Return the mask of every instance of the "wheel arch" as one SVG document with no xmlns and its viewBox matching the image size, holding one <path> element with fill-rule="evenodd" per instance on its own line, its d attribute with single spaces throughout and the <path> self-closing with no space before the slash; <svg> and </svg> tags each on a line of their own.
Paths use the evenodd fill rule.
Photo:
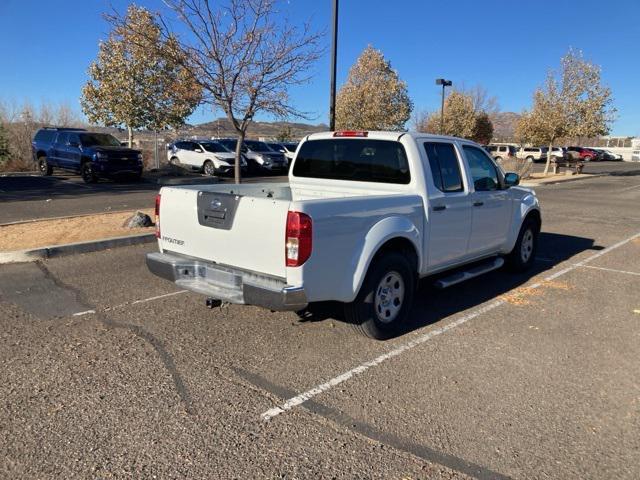
<svg viewBox="0 0 640 480">
<path fill-rule="evenodd" d="M 514 215 L 511 223 L 511 227 L 509 231 L 508 240 L 502 253 L 507 254 L 511 252 L 515 245 L 522 226 L 526 220 L 530 218 L 535 221 L 537 228 L 537 233 L 540 233 L 542 220 L 538 200 L 534 195 L 530 194 L 520 201 L 519 208 L 514 208 Z"/>
<path fill-rule="evenodd" d="M 350 282 L 351 301 L 357 296 L 366 275 L 371 265 L 376 259 L 388 252 L 399 252 L 407 257 L 417 277 L 422 261 L 421 237 L 420 230 L 408 219 L 404 217 L 389 217 L 382 220 L 372 227 L 366 236 L 364 244 L 357 261 L 355 270 Z"/>
</svg>

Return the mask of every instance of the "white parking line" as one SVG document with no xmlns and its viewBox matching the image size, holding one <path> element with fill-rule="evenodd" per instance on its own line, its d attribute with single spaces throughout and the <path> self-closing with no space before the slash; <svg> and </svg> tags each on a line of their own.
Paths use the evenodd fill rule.
<svg viewBox="0 0 640 480">
<path fill-rule="evenodd" d="M 384 362 L 418 346 L 437 336 L 463 324 L 506 303 L 504 300 L 498 300 L 479 308 L 444 326 L 430 331 L 409 342 L 402 344 L 394 349 L 356 367 L 287 400 L 281 405 L 270 409 L 261 414 L 261 420 L 267 421 L 291 409 L 304 403 L 314 397 Z M 560 270 L 548 276 L 543 280 L 532 285 L 528 288 L 538 288 L 545 282 L 551 281 L 584 265 L 622 246 L 635 239 L 640 237 L 640 232 L 630 237 L 600 251 L 582 261 Z"/>
<path fill-rule="evenodd" d="M 140 304 L 173 296 L 187 292 L 187 290 L 182 290 L 178 291 L 160 295 L 151 297 L 144 299 L 136 300 L 132 302 L 128 302 L 111 307 L 106 307 L 103 311 L 108 311 L 117 309 L 132 305 Z M 92 310 L 94 309 L 75 313 L 74 312 L 73 316 L 81 316 L 96 313 L 96 310 Z"/>
<path fill-rule="evenodd" d="M 581 267 L 586 268 L 594 269 L 611 272 L 626 274 L 637 276 L 640 276 L 640 273 L 638 272 L 627 271 L 615 269 L 586 265 L 581 265 Z"/>
<path fill-rule="evenodd" d="M 640 185 L 634 185 L 636 186 L 627 187 L 619 190 L 618 192 L 624 192 L 632 190 L 638 188 L 640 188 Z"/>
<path fill-rule="evenodd" d="M 130 305 L 141 304 L 139 303 L 144 303 L 160 299 L 172 296 L 179 294 L 185 293 L 188 291 L 186 290 L 182 290 L 174 292 L 173 292 L 166 294 L 156 296 L 140 300 L 136 300 L 136 301 L 130 303 Z M 118 307 L 113 307 L 116 308 Z"/>
</svg>

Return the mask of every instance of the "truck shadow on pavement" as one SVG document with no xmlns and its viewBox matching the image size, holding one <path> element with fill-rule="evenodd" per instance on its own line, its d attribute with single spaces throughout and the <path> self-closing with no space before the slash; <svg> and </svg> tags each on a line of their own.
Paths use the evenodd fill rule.
<svg viewBox="0 0 640 480">
<path fill-rule="evenodd" d="M 429 325 L 434 324 L 448 317 L 478 306 L 488 301 L 494 300 L 527 283 L 534 277 L 543 273 L 587 250 L 601 250 L 605 247 L 595 245 L 593 239 L 541 231 L 536 259 L 532 269 L 522 274 L 514 274 L 503 269 L 499 269 L 442 290 L 432 285 L 437 277 L 427 277 L 421 280 L 416 291 L 413 308 L 406 326 L 399 336 Z M 331 318 L 340 321 L 346 322 L 340 305 L 331 301 L 311 305 L 300 321 L 319 321 Z"/>
</svg>

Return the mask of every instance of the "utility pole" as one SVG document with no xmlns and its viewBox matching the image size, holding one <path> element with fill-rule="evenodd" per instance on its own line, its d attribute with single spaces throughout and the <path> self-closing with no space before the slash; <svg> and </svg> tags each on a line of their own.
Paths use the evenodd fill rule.
<svg viewBox="0 0 640 480">
<path fill-rule="evenodd" d="M 337 49 L 338 25 L 338 8 L 339 0 L 333 0 L 333 28 L 332 43 L 331 58 L 330 89 L 329 126 L 330 131 L 335 131 L 335 115 L 336 93 L 336 71 Z"/>
<path fill-rule="evenodd" d="M 440 134 L 444 134 L 444 111 L 445 91 L 445 87 L 452 86 L 452 81 L 441 78 L 435 80 L 436 85 L 442 85 L 441 111 L 440 130 Z"/>
</svg>

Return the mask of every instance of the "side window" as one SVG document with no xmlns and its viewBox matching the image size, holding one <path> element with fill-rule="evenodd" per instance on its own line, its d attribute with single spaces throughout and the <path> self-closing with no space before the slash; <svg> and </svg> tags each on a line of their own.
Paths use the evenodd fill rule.
<svg viewBox="0 0 640 480">
<path fill-rule="evenodd" d="M 474 183 L 474 187 L 476 191 L 491 191 L 499 189 L 499 185 L 498 174 L 495 166 L 491 160 L 480 149 L 468 145 L 464 145 L 463 150 L 469 166 L 471 175 Z"/>
<path fill-rule="evenodd" d="M 77 133 L 69 133 L 69 135 L 68 140 L 70 144 L 75 144 L 76 146 L 80 145 L 80 141 L 79 136 Z"/>
<path fill-rule="evenodd" d="M 433 179 L 436 186 L 439 190 L 446 193 L 451 192 L 459 192 L 463 191 L 463 184 L 458 159 L 453 144 L 448 143 L 430 142 L 425 142 L 424 147 L 426 151 Z"/>
<path fill-rule="evenodd" d="M 56 143 L 60 145 L 63 145 L 67 144 L 69 135 L 68 132 L 59 132 L 57 136 Z"/>
</svg>

